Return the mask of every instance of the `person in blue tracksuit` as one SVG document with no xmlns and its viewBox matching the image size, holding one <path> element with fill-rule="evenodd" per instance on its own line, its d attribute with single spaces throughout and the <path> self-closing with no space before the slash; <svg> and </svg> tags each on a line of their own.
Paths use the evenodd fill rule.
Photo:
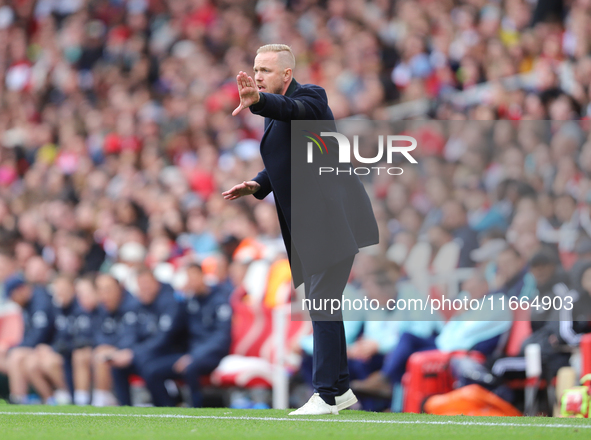
<svg viewBox="0 0 591 440">
<path fill-rule="evenodd" d="M 29 373 L 35 378 L 33 383 L 43 400 L 63 404 L 69 404 L 73 401 L 71 396 L 72 384 L 72 377 L 71 360 L 77 329 L 77 315 L 80 310 L 75 298 L 74 282 L 69 276 L 56 276 L 51 285 L 53 300 L 54 333 L 51 344 L 41 344 L 36 347 L 35 352 L 37 359 L 32 367 L 35 371 Z"/>
<path fill-rule="evenodd" d="M 5 283 L 5 290 L 6 296 L 19 305 L 22 310 L 24 325 L 24 335 L 20 344 L 9 350 L 7 357 L 7 369 L 10 387 L 10 401 L 14 403 L 26 403 L 28 386 L 31 381 L 37 379 L 28 373 L 32 371 L 36 360 L 35 349 L 39 344 L 47 344 L 51 342 L 53 335 L 53 309 L 50 296 L 44 286 L 29 284 L 21 274 L 15 274 L 7 279 Z"/>
<path fill-rule="evenodd" d="M 93 337 L 97 347 L 105 345 L 119 348 L 119 342 L 122 337 L 124 322 L 135 322 L 140 304 L 136 298 L 123 288 L 116 279 L 109 275 L 100 275 L 97 279 L 97 289 L 99 297 L 98 320 L 100 324 L 95 329 Z"/>
<path fill-rule="evenodd" d="M 137 270 L 138 298 L 140 305 L 135 322 L 125 320 L 123 333 L 119 343 L 119 349 L 110 356 L 115 393 L 121 405 L 131 405 L 131 400 L 129 384 L 129 375 L 135 374 L 145 377 L 144 371 L 145 367 L 150 361 L 184 351 L 186 344 L 186 340 L 183 336 L 185 324 L 183 303 L 175 296 L 173 288 L 169 285 L 158 282 L 149 268 L 144 267 Z"/>
<path fill-rule="evenodd" d="M 79 357 L 78 351 L 87 349 L 89 353 L 94 343 L 93 333 L 96 320 L 96 300 L 90 305 L 83 298 L 82 302 L 78 300 L 74 280 L 64 275 L 58 275 L 52 283 L 54 311 L 54 336 L 50 345 L 41 344 L 36 348 L 38 372 L 34 375 L 37 379 L 36 387 L 43 397 L 53 391 L 53 398 L 57 404 L 71 404 L 75 384 L 84 373 L 79 371 L 80 366 L 78 361 L 74 366 L 74 354 Z M 78 395 L 76 400 L 77 404 L 89 404 L 89 394 L 87 390 L 84 400 Z M 88 364 L 86 375 L 90 375 L 90 358 Z M 90 387 L 88 379 L 86 389 Z M 78 377 L 77 381 L 74 376 Z"/>
<path fill-rule="evenodd" d="M 65 356 L 71 355 L 74 348 L 75 339 L 77 331 L 76 326 L 77 316 L 80 311 L 80 307 L 76 300 L 73 280 L 65 276 L 59 276 L 52 283 L 54 311 L 54 323 L 55 331 L 51 346 L 55 352 Z"/>
<path fill-rule="evenodd" d="M 228 354 L 231 340 L 231 321 L 232 311 L 228 301 L 227 286 L 223 285 L 213 286 L 207 286 L 204 282 L 201 267 L 197 264 L 193 264 L 187 268 L 188 281 L 182 293 L 186 300 L 184 304 L 186 321 L 186 329 L 188 340 L 188 347 L 185 353 L 176 353 L 156 359 L 148 363 L 144 369 L 144 378 L 151 393 L 156 406 L 174 406 L 174 400 L 168 394 L 164 385 L 164 380 L 182 378 L 189 386 L 191 390 L 192 406 L 197 407 L 202 406 L 202 396 L 200 386 L 200 377 L 211 373 L 218 365 L 222 358 Z"/>
<path fill-rule="evenodd" d="M 84 278 L 76 280 L 75 287 L 76 296 L 75 301 L 75 330 L 72 347 L 74 351 L 85 348 L 93 348 L 96 344 L 95 336 L 96 328 L 99 323 L 99 316 L 98 301 L 94 287 L 94 283 L 91 278 Z M 90 289 L 88 292 L 84 289 Z"/>
<path fill-rule="evenodd" d="M 115 278 L 107 274 L 97 276 L 95 283 L 99 305 L 97 309 L 98 324 L 94 326 L 93 342 L 96 345 L 92 353 L 92 364 L 94 388 L 92 392 L 92 404 L 97 407 L 116 404 L 115 398 L 112 393 L 111 358 L 122 346 L 121 341 L 128 325 L 137 322 L 137 313 L 140 307 L 140 303 L 135 297 L 125 290 Z"/>
<path fill-rule="evenodd" d="M 76 300 L 77 308 L 75 314 L 75 334 L 73 344 L 73 349 L 71 362 L 72 368 L 72 384 L 74 391 L 74 403 L 77 405 L 86 405 L 90 404 L 92 376 L 92 351 L 96 344 L 95 337 L 95 330 L 100 324 L 98 313 L 98 299 L 95 286 L 95 277 L 91 273 L 76 280 L 75 284 Z"/>
</svg>

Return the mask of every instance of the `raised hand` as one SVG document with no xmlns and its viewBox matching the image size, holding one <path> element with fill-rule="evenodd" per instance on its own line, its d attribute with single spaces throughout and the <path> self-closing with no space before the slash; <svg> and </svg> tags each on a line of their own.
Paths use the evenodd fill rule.
<svg viewBox="0 0 591 440">
<path fill-rule="evenodd" d="M 244 109 L 252 105 L 257 103 L 260 99 L 259 92 L 254 80 L 244 72 L 240 71 L 236 78 L 239 92 L 240 100 L 240 104 L 232 113 L 233 117 L 237 115 Z"/>
<path fill-rule="evenodd" d="M 222 194 L 226 200 L 234 200 L 239 198 L 243 196 L 251 195 L 257 192 L 260 188 L 260 184 L 255 181 L 244 181 L 243 183 L 236 185 L 228 191 L 222 193 Z"/>
</svg>

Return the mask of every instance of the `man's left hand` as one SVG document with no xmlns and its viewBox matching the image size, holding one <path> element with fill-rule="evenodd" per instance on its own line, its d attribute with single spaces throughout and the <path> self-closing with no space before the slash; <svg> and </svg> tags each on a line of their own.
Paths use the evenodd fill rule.
<svg viewBox="0 0 591 440">
<path fill-rule="evenodd" d="M 348 351 L 348 356 L 352 359 L 356 359 L 360 360 L 365 361 L 369 360 L 372 356 L 378 353 L 379 349 L 379 345 L 376 341 L 369 339 L 360 339 L 351 346 Z"/>
<path fill-rule="evenodd" d="M 128 367 L 132 363 L 134 355 L 132 349 L 123 349 L 119 350 L 112 354 L 110 361 L 111 365 L 115 367 L 120 368 Z"/>
<path fill-rule="evenodd" d="M 236 78 L 240 97 L 240 104 L 232 113 L 233 117 L 234 116 L 238 115 L 242 110 L 251 106 L 259 102 L 260 98 L 259 92 L 257 87 L 253 79 L 244 72 L 240 71 Z"/>
<path fill-rule="evenodd" d="M 181 374 L 185 371 L 188 366 L 192 361 L 192 357 L 188 354 L 185 354 L 174 363 L 173 368 L 174 372 Z"/>
<path fill-rule="evenodd" d="M 244 196 L 251 195 L 257 192 L 260 188 L 260 184 L 255 181 L 244 181 L 244 182 L 235 186 L 229 190 L 222 193 L 224 199 L 229 200 L 234 200 Z"/>
</svg>

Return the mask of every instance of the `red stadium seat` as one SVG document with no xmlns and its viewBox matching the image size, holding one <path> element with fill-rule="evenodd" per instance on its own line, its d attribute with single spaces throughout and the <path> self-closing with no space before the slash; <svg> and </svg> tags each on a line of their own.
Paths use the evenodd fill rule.
<svg viewBox="0 0 591 440">
<path fill-rule="evenodd" d="M 403 412 L 420 413 L 423 405 L 427 398 L 433 395 L 446 393 L 452 390 L 453 381 L 448 367 L 451 353 L 445 353 L 438 350 L 428 350 L 430 351 L 418 352 L 411 355 L 407 363 L 406 372 L 403 377 L 402 382 L 404 389 L 404 393 Z"/>
<path fill-rule="evenodd" d="M 276 351 L 273 341 L 273 309 L 261 304 L 249 304 L 244 291 L 234 293 L 231 302 L 233 310 L 232 341 L 230 355 L 226 356 L 210 377 L 212 385 L 228 387 L 235 386 L 243 388 L 260 387 L 272 388 L 273 363 L 275 359 Z M 287 324 L 286 339 L 283 347 L 290 347 L 303 335 L 311 332 L 311 323 L 306 321 L 293 321 L 289 320 Z"/>
<path fill-rule="evenodd" d="M 453 378 L 449 369 L 449 362 L 452 357 L 468 355 L 481 362 L 485 360 L 484 356 L 477 352 L 458 351 L 451 353 L 444 353 L 436 350 L 414 353 L 408 360 L 406 371 L 402 380 L 404 391 L 403 411 L 417 413 L 422 412 L 422 407 L 427 398 L 433 395 L 446 393 L 453 390 Z M 524 341 L 531 333 L 531 325 L 529 320 L 529 311 L 521 311 L 514 312 L 514 319 L 505 348 L 505 353 L 509 356 L 517 356 Z M 513 388 L 521 388 L 525 387 L 525 380 L 509 384 Z"/>
<path fill-rule="evenodd" d="M 16 308 L 12 308 L 0 314 L 0 348 L 9 348 L 18 345 L 22 339 L 24 330 L 24 326 L 21 312 Z"/>
<path fill-rule="evenodd" d="M 146 386 L 145 382 L 143 378 L 137 375 L 131 374 L 133 375 L 130 375 L 128 380 L 130 385 L 134 387 L 144 387 Z"/>
<path fill-rule="evenodd" d="M 531 335 L 532 331 L 530 319 L 530 311 L 519 309 L 513 312 L 513 322 L 505 350 L 505 354 L 508 356 L 518 356 L 524 341 Z"/>
<path fill-rule="evenodd" d="M 581 372 L 583 376 L 587 374 L 591 374 L 591 333 L 582 336 L 580 343 L 580 348 L 582 360 L 582 367 Z"/>
</svg>

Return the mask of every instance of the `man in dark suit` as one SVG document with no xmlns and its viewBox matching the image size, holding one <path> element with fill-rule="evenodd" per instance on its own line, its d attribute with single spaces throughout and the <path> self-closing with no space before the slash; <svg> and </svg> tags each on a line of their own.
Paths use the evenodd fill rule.
<svg viewBox="0 0 591 440">
<path fill-rule="evenodd" d="M 306 212 L 299 212 L 301 203 L 294 204 L 292 197 L 292 179 L 291 120 L 335 121 L 324 89 L 315 85 L 300 85 L 293 78 L 295 59 L 289 46 L 273 44 L 259 48 L 254 64 L 255 80 L 242 71 L 236 76 L 241 103 L 233 112 L 234 116 L 249 107 L 251 112 L 265 117 L 265 131 L 259 147 L 265 167 L 252 181 L 246 181 L 223 193 L 227 201 L 252 194 L 258 199 L 263 199 L 272 191 L 274 195 L 283 238 L 288 254 L 295 286 L 305 283 L 306 298 L 313 299 L 340 298 L 348 279 L 355 255 L 361 247 L 378 243 L 378 230 L 369 199 L 356 175 L 341 179 L 328 179 L 321 182 L 315 179 L 304 181 L 303 196 L 297 198 L 299 203 L 304 196 L 310 203 L 304 208 Z M 345 334 L 341 315 L 327 317 L 326 311 L 318 313 L 311 311 L 314 341 L 313 362 L 313 384 L 316 392 L 305 405 L 289 415 L 334 414 L 358 401 L 349 387 Z M 316 225 L 308 233 L 293 235 L 292 218 L 306 218 L 306 224 Z M 333 141 L 330 148 L 336 148 Z"/>
</svg>

